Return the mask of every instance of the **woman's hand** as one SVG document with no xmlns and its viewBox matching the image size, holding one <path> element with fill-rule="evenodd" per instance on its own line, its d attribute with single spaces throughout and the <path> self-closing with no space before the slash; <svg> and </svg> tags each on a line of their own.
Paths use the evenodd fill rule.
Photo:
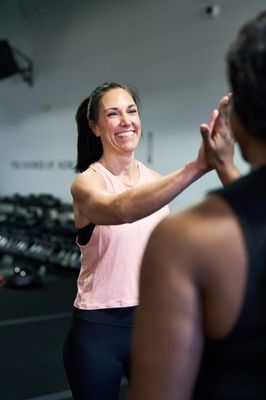
<svg viewBox="0 0 266 400">
<path fill-rule="evenodd" d="M 209 169 L 216 169 L 218 175 L 223 184 L 225 185 L 233 181 L 239 177 L 240 173 L 234 162 L 234 145 L 235 143 L 231 131 L 228 108 L 231 95 L 229 95 L 222 98 L 219 103 L 218 109 L 214 110 L 208 124 L 200 124 L 200 130 L 203 140 L 203 149 L 206 162 L 209 166 Z"/>
<path fill-rule="evenodd" d="M 206 150 L 204 140 L 203 140 L 201 144 L 196 162 L 198 163 L 199 167 L 199 169 L 203 170 L 204 172 L 205 173 L 215 168 L 211 159 L 209 155 Z M 211 135 L 214 126 L 219 113 L 218 109 L 214 109 L 209 120 L 207 124 L 203 124 L 200 126 L 200 130 L 203 138 L 207 135 Z M 207 132 L 201 132 L 203 128 Z"/>
</svg>

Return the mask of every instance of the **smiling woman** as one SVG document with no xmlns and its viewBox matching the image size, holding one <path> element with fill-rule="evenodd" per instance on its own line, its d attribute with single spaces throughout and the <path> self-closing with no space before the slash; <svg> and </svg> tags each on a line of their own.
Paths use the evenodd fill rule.
<svg viewBox="0 0 266 400">
<path fill-rule="evenodd" d="M 101 104 L 99 111 L 99 117 L 97 121 L 89 120 L 89 124 L 91 129 L 96 136 L 100 138 L 105 150 L 104 162 L 107 163 L 107 156 L 108 159 L 120 154 L 132 153 L 134 151 L 138 144 L 141 132 L 141 124 L 137 105 L 129 92 L 122 88 L 115 88 L 109 91 L 102 97 Z M 112 164 L 111 159 L 109 164 Z"/>
<path fill-rule="evenodd" d="M 209 123 L 205 128 L 211 135 L 204 139 L 196 159 L 188 163 L 183 167 L 163 177 L 134 158 L 141 134 L 141 126 L 138 96 L 132 88 L 113 82 L 107 82 L 95 89 L 90 96 L 81 103 L 76 114 L 78 133 L 78 152 L 75 170 L 80 173 L 71 184 L 75 225 L 77 229 L 77 241 L 81 254 L 81 266 L 77 284 L 78 289 L 74 304 L 73 322 L 65 342 L 64 351 L 64 363 L 74 400 L 118 400 L 121 379 L 124 374 L 130 382 L 130 340 L 135 309 L 138 304 L 138 292 L 139 270 L 143 253 L 150 234 L 154 228 L 169 212 L 168 203 L 193 182 L 215 167 L 222 181 L 226 182 L 232 179 L 235 172 L 232 156 L 233 141 L 216 136 L 216 123 L 223 125 L 223 118 L 216 109 Z M 225 98 L 219 107 L 224 107 Z"/>
</svg>

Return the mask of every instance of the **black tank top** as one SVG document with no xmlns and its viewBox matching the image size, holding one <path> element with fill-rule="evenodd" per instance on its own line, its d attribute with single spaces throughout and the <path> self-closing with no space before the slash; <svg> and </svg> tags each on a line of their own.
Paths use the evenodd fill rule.
<svg viewBox="0 0 266 400">
<path fill-rule="evenodd" d="M 193 400 L 266 400 L 266 394 L 266 165 L 243 177 L 231 185 L 220 190 L 214 192 L 223 198 L 232 208 L 238 219 L 244 234 L 249 260 L 249 268 L 247 285 L 240 315 L 232 331 L 223 340 L 206 340 L 201 364 L 193 396 Z"/>
</svg>

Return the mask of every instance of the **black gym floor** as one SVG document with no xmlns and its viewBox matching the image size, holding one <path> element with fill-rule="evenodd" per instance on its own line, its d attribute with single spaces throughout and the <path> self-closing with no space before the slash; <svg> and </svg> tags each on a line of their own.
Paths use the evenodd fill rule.
<svg viewBox="0 0 266 400">
<path fill-rule="evenodd" d="M 62 362 L 62 350 L 63 342 L 71 320 L 72 306 L 76 290 L 76 284 L 77 272 L 71 271 L 65 273 L 53 271 L 48 273 L 43 279 L 44 283 L 41 287 L 16 289 L 3 287 L 0 289 L 0 400 L 72 400 L 71 393 L 66 379 Z M 126 399 L 126 385 L 122 384 L 120 400 Z"/>
</svg>

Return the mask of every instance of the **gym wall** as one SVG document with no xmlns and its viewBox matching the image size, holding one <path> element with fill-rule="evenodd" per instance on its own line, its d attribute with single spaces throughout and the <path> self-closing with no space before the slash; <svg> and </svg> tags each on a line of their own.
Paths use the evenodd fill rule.
<svg viewBox="0 0 266 400">
<path fill-rule="evenodd" d="M 224 54 L 240 25 L 265 7 L 265 0 L 219 0 L 212 2 L 220 6 L 219 15 L 213 17 L 205 13 L 208 0 L 136 0 L 132 2 L 119 0 L 112 1 L 58 0 L 51 2 L 43 0 L 0 1 L 0 39 L 6 39 L 16 48 L 21 50 L 31 58 L 34 64 L 34 83 L 31 88 L 18 73 L 0 81 L 0 133 L 1 137 L 0 156 L 0 196 L 35 193 L 49 193 L 70 203 L 69 187 L 74 175 L 72 168 L 76 158 L 76 131 L 74 116 L 78 104 L 95 86 L 109 79 L 132 85 L 137 88 L 141 101 L 143 136 L 137 155 L 142 161 L 164 174 L 195 158 L 200 144 L 199 124 L 206 121 L 219 99 L 228 91 L 225 73 Z M 184 207 L 197 200 L 213 187 L 221 185 L 213 171 L 194 184 L 173 202 L 172 209 Z M 235 159 L 244 173 L 247 167 L 237 154 Z"/>
</svg>

